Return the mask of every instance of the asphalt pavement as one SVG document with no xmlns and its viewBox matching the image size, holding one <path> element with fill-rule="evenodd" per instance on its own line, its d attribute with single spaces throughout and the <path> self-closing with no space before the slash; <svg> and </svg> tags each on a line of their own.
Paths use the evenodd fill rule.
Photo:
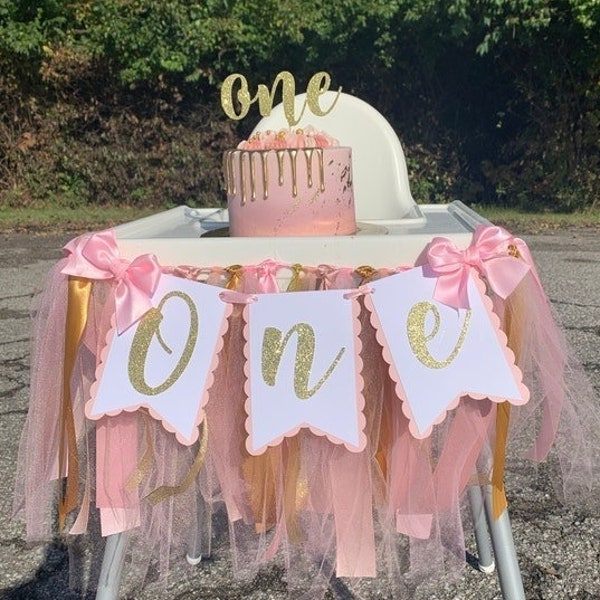
<svg viewBox="0 0 600 600">
<path fill-rule="evenodd" d="M 31 547 L 24 543 L 24 524 L 10 519 L 18 443 L 28 404 L 30 333 L 29 307 L 34 290 L 42 285 L 46 272 L 61 255 L 60 249 L 71 236 L 20 234 L 1 234 L 0 242 L 0 488 L 3 492 L 0 496 L 0 598 L 15 599 L 60 598 L 64 600 L 94 596 L 70 591 L 68 584 L 68 552 L 59 541 L 47 545 Z M 556 499 L 542 467 L 538 476 L 527 482 L 507 480 L 513 531 L 527 599 L 556 600 L 583 600 L 600 599 L 600 515 L 587 515 L 574 508 L 565 508 Z M 598 393 L 598 408 L 600 412 L 600 232 L 589 229 L 564 229 L 524 237 L 531 248 L 546 291 L 560 317 L 569 339 Z M 232 577 L 225 534 L 214 540 L 214 556 L 192 569 L 183 561 L 177 565 L 166 590 L 151 582 L 128 597 L 142 600 L 173 598 L 276 600 L 286 598 L 284 577 L 279 569 L 267 569 L 251 583 L 235 581 Z M 493 600 L 502 598 L 497 578 L 467 566 L 460 581 L 427 593 L 430 600 Z M 328 593 L 328 598 L 353 598 L 339 581 Z M 388 598 L 375 581 L 369 587 L 369 598 Z M 469 537 L 467 552 L 475 553 L 475 540 Z"/>
</svg>

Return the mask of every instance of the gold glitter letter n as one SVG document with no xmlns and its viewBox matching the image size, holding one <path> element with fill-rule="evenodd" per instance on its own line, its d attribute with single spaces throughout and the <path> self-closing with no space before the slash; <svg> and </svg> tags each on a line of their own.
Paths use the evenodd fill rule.
<svg viewBox="0 0 600 600">
<path fill-rule="evenodd" d="M 277 373 L 284 350 L 292 334 L 296 333 L 298 338 L 294 372 L 294 388 L 297 398 L 305 400 L 311 398 L 322 386 L 330 376 L 339 363 L 345 351 L 345 347 L 341 348 L 336 357 L 325 373 L 313 388 L 308 387 L 314 359 L 315 349 L 315 336 L 313 328 L 305 323 L 296 323 L 286 334 L 282 340 L 282 333 L 279 329 L 272 327 L 265 328 L 262 347 L 262 373 L 265 383 L 270 386 L 275 386 Z"/>
</svg>

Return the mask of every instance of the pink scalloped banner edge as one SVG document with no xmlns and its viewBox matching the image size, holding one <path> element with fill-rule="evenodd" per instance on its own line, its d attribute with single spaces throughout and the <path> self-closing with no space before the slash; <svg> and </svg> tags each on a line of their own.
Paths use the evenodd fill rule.
<svg viewBox="0 0 600 600">
<path fill-rule="evenodd" d="M 92 420 L 98 420 L 105 416 L 117 416 L 123 412 L 133 413 L 141 408 L 146 408 L 151 416 L 162 424 L 164 429 L 174 434 L 179 443 L 189 446 L 196 442 L 199 436 L 199 427 L 204 418 L 204 408 L 209 400 L 209 391 L 214 382 L 214 373 L 219 363 L 221 350 L 224 344 L 224 337 L 229 327 L 228 319 L 233 309 L 233 305 L 225 304 L 219 332 L 213 354 L 213 358 L 208 370 L 204 388 L 201 395 L 198 411 L 195 419 L 192 435 L 189 439 L 184 436 L 173 427 L 156 411 L 148 403 L 142 402 L 130 406 L 108 411 L 92 416 L 91 413 L 99 384 L 104 372 L 106 361 L 113 337 L 116 333 L 116 314 L 111 315 L 111 326 L 105 337 L 105 343 L 100 353 L 100 361 L 95 372 L 95 380 L 90 388 L 89 398 L 85 404 L 85 416 Z"/>
<path fill-rule="evenodd" d="M 325 436 L 333 444 L 342 445 L 348 450 L 355 453 L 363 452 L 367 445 L 367 437 L 364 430 L 366 426 L 366 418 L 364 414 L 365 400 L 363 392 L 364 382 L 362 375 L 363 362 L 360 353 L 362 349 L 362 343 L 359 336 L 361 330 L 360 321 L 360 306 L 356 299 L 349 299 L 352 303 L 353 338 L 354 342 L 355 381 L 357 422 L 359 430 L 359 445 L 355 446 L 305 422 L 277 437 L 257 450 L 253 450 L 252 443 L 251 403 L 250 390 L 249 329 L 249 314 L 250 305 L 245 306 L 242 314 L 244 321 L 243 333 L 244 339 L 244 374 L 246 378 L 244 386 L 245 401 L 244 406 L 247 417 L 245 421 L 245 428 L 247 433 L 246 448 L 249 454 L 256 456 L 263 454 L 270 447 L 275 447 L 281 444 L 285 438 L 295 437 L 303 429 L 308 429 L 315 435 L 321 437 Z M 338 290 L 343 293 L 351 290 Z"/>
<path fill-rule="evenodd" d="M 365 298 L 365 305 L 370 312 L 370 321 L 376 331 L 376 338 L 382 349 L 382 355 L 388 366 L 388 372 L 395 385 L 395 392 L 402 404 L 402 411 L 409 421 L 409 432 L 417 439 L 425 439 L 431 435 L 433 427 L 442 423 L 449 412 L 457 407 L 462 397 L 468 396 L 476 400 L 488 399 L 497 403 L 508 401 L 514 405 L 522 405 L 528 403 L 530 396 L 529 390 L 523 382 L 522 372 L 515 363 L 515 355 L 508 346 L 508 338 L 501 328 L 500 319 L 493 310 L 493 303 L 485 292 L 485 285 L 476 271 L 472 268 L 471 273 L 484 307 L 490 320 L 500 346 L 503 351 L 522 397 L 521 401 L 516 400 L 512 401 L 502 397 L 473 393 L 466 391 L 456 395 L 430 426 L 422 432 L 418 429 L 403 387 L 399 373 L 392 358 L 384 331 L 369 294 Z"/>
</svg>

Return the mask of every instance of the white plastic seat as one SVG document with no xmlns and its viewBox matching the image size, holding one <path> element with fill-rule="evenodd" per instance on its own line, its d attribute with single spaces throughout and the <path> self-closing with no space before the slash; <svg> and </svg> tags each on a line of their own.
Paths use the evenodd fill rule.
<svg viewBox="0 0 600 600">
<path fill-rule="evenodd" d="M 352 150 L 353 176 L 357 220 L 402 220 L 413 221 L 415 225 L 423 223 L 424 218 L 411 195 L 406 162 L 400 141 L 388 121 L 374 108 L 365 102 L 349 94 L 341 93 L 333 109 L 323 117 L 316 116 L 306 109 L 302 118 L 294 128 L 301 128 L 312 124 L 316 129 L 325 131 L 338 140 L 341 146 L 350 146 Z M 270 115 L 262 118 L 253 131 L 277 130 L 290 127 L 284 115 L 283 104 L 273 107 Z M 330 106 L 338 92 L 327 91 L 320 98 L 320 103 L 323 108 Z M 306 93 L 295 96 L 296 114 L 300 111 L 306 99 Z"/>
</svg>

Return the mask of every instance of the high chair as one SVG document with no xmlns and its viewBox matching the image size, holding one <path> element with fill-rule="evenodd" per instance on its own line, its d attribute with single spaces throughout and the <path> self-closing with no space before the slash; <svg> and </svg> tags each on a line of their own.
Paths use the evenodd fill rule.
<svg viewBox="0 0 600 600">
<path fill-rule="evenodd" d="M 227 225 L 227 211 L 217 209 L 194 210 L 183 207 L 115 228 L 123 256 L 135 256 L 144 251 L 155 252 L 162 264 L 190 263 L 195 259 L 191 252 L 201 246 L 202 263 L 224 265 L 270 258 L 313 264 L 314 256 L 321 256 L 333 264 L 364 265 L 365 257 L 373 263 L 385 264 L 391 248 L 413 262 L 432 235 L 444 234 L 466 245 L 476 224 L 489 223 L 459 202 L 444 206 L 417 205 L 411 194 L 406 162 L 400 141 L 387 120 L 369 104 L 348 94 L 340 93 L 333 111 L 322 117 L 314 117 L 307 112 L 294 128 L 301 128 L 311 124 L 337 138 L 341 146 L 351 146 L 353 155 L 353 176 L 357 221 L 384 225 L 389 235 L 330 240 L 319 238 L 295 239 L 198 239 L 198 233 Z M 467 490 L 472 511 L 481 572 L 490 573 L 497 567 L 503 598 L 507 600 L 524 600 L 525 596 L 507 511 L 494 521 L 491 512 L 491 486 L 474 485 Z M 97 600 L 112 600 L 117 598 L 128 533 L 108 536 L 97 596 Z M 277 130 L 288 126 L 281 104 L 258 123 L 254 131 Z M 187 559 L 192 564 L 199 562 L 204 548 L 210 548 L 208 525 L 197 537 L 205 536 L 203 545 L 192 542 Z M 321 96 L 322 107 L 331 106 L 337 94 L 330 91 Z M 296 107 L 303 106 L 306 94 L 296 96 Z"/>
</svg>

